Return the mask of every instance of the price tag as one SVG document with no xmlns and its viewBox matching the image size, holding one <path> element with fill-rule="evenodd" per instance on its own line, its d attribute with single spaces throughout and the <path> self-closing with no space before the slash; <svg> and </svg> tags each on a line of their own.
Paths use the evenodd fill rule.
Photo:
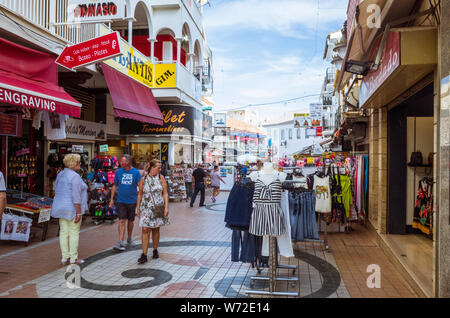
<svg viewBox="0 0 450 318">
<path fill-rule="evenodd" d="M 39 215 L 38 223 L 41 223 L 46 222 L 50 220 L 51 212 L 51 210 L 49 209 L 45 210 L 42 210 Z"/>
</svg>

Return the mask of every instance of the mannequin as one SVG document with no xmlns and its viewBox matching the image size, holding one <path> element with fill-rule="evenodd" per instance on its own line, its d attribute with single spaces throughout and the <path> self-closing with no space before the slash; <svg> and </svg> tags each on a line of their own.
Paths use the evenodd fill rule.
<svg viewBox="0 0 450 318">
<path fill-rule="evenodd" d="M 252 172 L 249 176 L 252 181 L 257 181 L 255 180 L 259 179 L 266 185 L 267 185 L 274 181 L 275 181 L 278 177 L 281 182 L 285 181 L 285 180 L 287 176 L 284 172 L 279 172 L 275 169 L 274 168 L 272 163 L 268 162 L 265 162 L 261 170 L 259 171 Z"/>
<path fill-rule="evenodd" d="M 249 233 L 258 236 L 266 236 L 264 235 L 278 236 L 283 235 L 286 231 L 284 215 L 280 205 L 282 188 L 281 183 L 287 178 L 286 174 L 275 170 L 272 163 L 265 163 L 260 171 L 254 172 L 249 176 L 255 183 L 255 190 L 253 198 L 254 202 L 253 207 L 253 211 L 250 222 Z"/>
</svg>

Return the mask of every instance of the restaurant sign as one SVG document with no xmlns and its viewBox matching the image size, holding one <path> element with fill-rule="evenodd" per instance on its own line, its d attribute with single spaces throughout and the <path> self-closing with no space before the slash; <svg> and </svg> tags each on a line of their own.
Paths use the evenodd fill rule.
<svg viewBox="0 0 450 318">
<path fill-rule="evenodd" d="M 94 0 L 69 0 L 68 3 L 67 10 L 68 22 L 74 23 L 89 22 L 91 23 L 109 20 L 120 20 L 125 18 L 125 0 L 110 0 L 106 1 Z"/>
<path fill-rule="evenodd" d="M 122 38 L 120 38 L 120 44 L 122 51 L 122 55 L 106 60 L 102 62 L 125 75 L 150 88 L 172 88 L 176 87 L 176 63 L 162 64 L 152 64 L 149 58 L 132 46 L 131 46 Z M 105 35 L 113 32 L 105 26 L 101 24 L 100 29 L 100 35 Z"/>
<path fill-rule="evenodd" d="M 384 52 L 383 52 L 380 64 L 376 71 L 372 70 L 363 79 L 360 90 L 359 103 L 361 108 L 378 89 L 400 65 L 400 33 L 398 32 L 390 31 L 387 38 Z M 375 60 L 376 56 L 381 43 L 382 35 L 377 40 L 376 44 L 370 55 L 370 60 Z"/>
</svg>

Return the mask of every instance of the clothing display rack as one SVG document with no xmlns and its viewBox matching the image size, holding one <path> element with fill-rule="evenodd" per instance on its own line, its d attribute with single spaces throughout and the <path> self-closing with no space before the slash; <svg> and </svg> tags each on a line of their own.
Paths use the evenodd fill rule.
<svg viewBox="0 0 450 318">
<path fill-rule="evenodd" d="M 269 262 L 268 275 L 264 277 L 265 276 L 255 276 L 251 277 L 250 289 L 245 291 L 246 294 L 251 295 L 267 295 L 276 296 L 299 297 L 299 291 L 295 292 L 276 292 L 276 283 L 283 281 L 290 283 L 291 287 L 299 286 L 298 281 L 298 276 L 294 277 L 277 277 L 277 269 L 293 269 L 293 275 L 295 275 L 297 271 L 297 265 L 283 265 L 279 264 L 278 260 L 279 256 L 277 244 L 277 238 L 274 236 L 269 236 Z M 254 281 L 269 281 L 269 290 L 259 290 L 253 289 L 254 285 Z M 299 181 L 286 180 L 281 183 L 283 184 L 286 182 L 290 184 L 303 183 Z M 262 269 L 257 266 L 256 267 L 258 274 L 262 273 Z M 286 222 L 290 222 L 288 219 Z"/>
<path fill-rule="evenodd" d="M 308 242 L 319 243 L 323 243 L 326 250 L 327 251 L 329 251 L 329 248 L 327 236 L 327 230 L 328 226 L 326 222 L 325 223 L 324 238 L 323 240 L 319 239 L 318 240 L 314 239 L 308 239 L 306 238 L 302 241 Z M 286 180 L 282 183 L 285 184 L 294 184 L 298 183 L 303 184 L 303 182 L 294 180 Z M 320 218 L 323 214 L 323 213 L 316 212 L 318 215 L 319 221 L 320 221 Z M 320 222 L 319 222 L 318 222 L 319 226 L 319 233 L 321 229 L 320 226 Z"/>
<path fill-rule="evenodd" d="M 282 265 L 278 264 L 278 256 L 277 239 L 273 236 L 269 236 L 269 262 L 268 275 L 267 277 L 259 276 L 250 277 L 251 281 L 250 287 L 253 288 L 254 284 L 253 281 L 269 281 L 269 291 L 262 290 L 258 290 L 250 289 L 245 291 L 246 294 L 251 295 L 263 295 L 282 296 L 299 297 L 299 292 L 276 292 L 276 283 L 281 281 L 285 281 L 290 282 L 292 287 L 298 284 L 298 277 L 277 277 L 277 269 L 293 269 L 293 274 L 297 273 L 297 265 Z M 258 269 L 259 274 L 261 269 Z"/>
</svg>

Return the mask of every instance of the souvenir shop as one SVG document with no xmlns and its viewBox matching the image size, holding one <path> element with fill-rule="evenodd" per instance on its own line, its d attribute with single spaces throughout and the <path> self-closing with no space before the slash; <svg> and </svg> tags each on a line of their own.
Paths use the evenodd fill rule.
<svg viewBox="0 0 450 318">
<path fill-rule="evenodd" d="M 328 249 L 327 231 L 332 223 L 338 224 L 344 232 L 352 233 L 352 222 L 364 221 L 367 209 L 368 159 L 364 156 L 347 157 L 331 154 L 329 158 L 323 158 L 316 162 L 316 172 L 304 175 L 302 167 L 287 169 L 276 169 L 274 163 L 265 163 L 260 171 L 255 171 L 235 183 L 228 198 L 224 220 L 228 229 L 232 230 L 231 253 L 231 261 L 249 263 L 261 274 L 263 268 L 268 268 L 268 277 L 259 275 L 252 278 L 252 287 L 246 294 L 290 296 L 298 296 L 299 292 L 276 293 L 276 282 L 286 280 L 293 284 L 298 282 L 295 277 L 283 278 L 276 274 L 278 268 L 297 270 L 294 266 L 277 264 L 279 254 L 285 258 L 294 257 L 295 252 L 292 242 L 316 242 L 324 244 L 324 248 Z M 254 288 L 257 282 L 263 280 L 269 281 L 269 291 Z M 319 232 L 324 234 L 319 238 Z"/>
<path fill-rule="evenodd" d="M 32 225 L 42 228 L 42 241 L 46 238 L 52 200 L 45 197 L 44 180 L 46 158 L 43 155 L 45 147 L 43 130 L 40 126 L 40 119 L 39 114 L 46 113 L 46 120 L 59 124 L 59 117 L 73 116 L 79 118 L 82 105 L 68 94 L 58 84 L 58 71 L 54 55 L 32 49 L 10 41 L 0 36 L 0 103 L 0 143 L 1 149 L 0 168 L 6 180 L 7 188 L 7 207 L 1 223 L 0 240 L 15 240 L 28 242 Z"/>
</svg>

